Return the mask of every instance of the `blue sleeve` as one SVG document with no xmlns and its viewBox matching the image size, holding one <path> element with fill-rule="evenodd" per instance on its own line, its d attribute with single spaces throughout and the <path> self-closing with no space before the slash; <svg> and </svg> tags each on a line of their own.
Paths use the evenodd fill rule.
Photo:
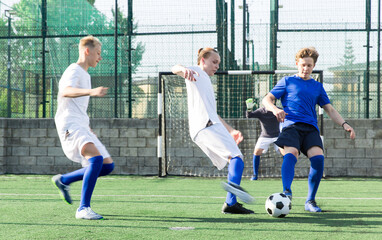
<svg viewBox="0 0 382 240">
<path fill-rule="evenodd" d="M 270 92 L 272 94 L 277 98 L 275 99 L 278 99 L 282 97 L 284 95 L 286 91 L 286 81 L 284 76 L 282 79 L 278 81 L 278 82 L 275 86 Z"/>
<path fill-rule="evenodd" d="M 320 84 L 321 86 L 321 90 L 320 95 L 318 99 L 318 103 L 321 108 L 323 106 L 330 103 L 329 97 L 328 96 L 322 84 Z"/>
</svg>

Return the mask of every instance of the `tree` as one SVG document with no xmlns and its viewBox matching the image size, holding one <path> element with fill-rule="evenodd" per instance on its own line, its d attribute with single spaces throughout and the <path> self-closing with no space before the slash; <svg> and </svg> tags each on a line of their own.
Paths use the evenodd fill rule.
<svg viewBox="0 0 382 240">
<path fill-rule="evenodd" d="M 356 58 L 354 54 L 354 50 L 353 48 L 352 41 L 351 39 L 347 39 L 346 41 L 345 39 L 345 52 L 342 59 L 341 58 L 342 65 L 346 66 L 353 65 L 355 61 Z"/>
<path fill-rule="evenodd" d="M 0 66 L 0 117 L 6 117 L 7 115 L 7 90 L 5 87 L 7 84 L 7 58 L 7 54 L 1 54 L 0 56 L 0 60 L 2 64 Z M 6 25 L 6 20 L 4 19 L 0 19 L 0 28 L 5 30 L 7 28 Z M 2 49 L 6 50 L 5 46 Z"/>
<path fill-rule="evenodd" d="M 131 49 L 132 60 L 131 63 L 131 74 L 135 73 L 137 69 L 140 65 L 145 48 L 143 42 L 136 42 L 135 36 L 131 36 L 131 48 L 129 48 L 129 40 L 128 42 L 129 35 L 128 22 L 128 18 L 124 16 L 122 12 L 118 6 L 117 10 L 118 14 L 118 22 L 119 32 L 123 32 L 124 36 L 119 38 L 118 45 L 119 49 L 121 50 L 118 59 L 119 68 L 123 68 L 122 72 L 123 84 L 120 90 L 122 94 L 123 95 L 127 96 L 127 94 L 123 94 L 128 92 L 128 68 L 129 70 L 128 63 L 129 65 L 128 59 L 129 49 Z M 131 85 L 132 98 L 134 101 L 134 105 L 138 105 L 142 100 L 141 96 L 145 95 L 144 91 L 138 86 L 134 84 Z M 133 26 L 133 31 L 137 29 L 137 25 L 136 22 Z M 115 16 L 115 10 L 111 9 L 114 18 Z M 122 105 L 126 104 L 126 100 L 121 102 Z M 127 108 L 124 110 L 127 111 Z"/>
<path fill-rule="evenodd" d="M 117 8 L 118 14 L 118 21 L 119 31 L 123 33 L 124 35 L 119 42 L 119 48 L 121 49 L 120 62 L 121 67 L 126 68 L 127 68 L 128 64 L 127 60 L 128 58 L 127 56 L 129 47 L 128 44 L 128 18 L 124 16 L 122 12 L 119 7 Z M 142 59 L 142 56 L 145 50 L 144 44 L 141 42 L 136 42 L 135 36 L 132 36 L 132 47 L 131 45 L 132 53 L 132 73 L 135 73 L 138 66 L 139 66 Z M 133 24 L 133 31 L 137 29 L 137 23 Z M 114 9 L 111 9 L 113 16 L 115 16 L 115 12 Z"/>
<path fill-rule="evenodd" d="M 103 59 L 98 67 L 89 71 L 96 81 L 106 82 L 108 84 L 112 84 L 115 82 L 108 80 L 113 78 L 115 74 L 120 75 L 126 73 L 127 69 L 125 66 L 125 57 L 127 46 L 123 38 L 119 40 L 118 55 L 119 63 L 114 63 L 114 19 L 109 19 L 94 7 L 95 0 L 79 0 L 65 1 L 47 0 L 47 27 L 46 50 L 45 58 L 46 64 L 46 85 L 45 87 L 47 94 L 56 95 L 55 90 L 57 83 L 60 77 L 69 64 L 76 61 L 78 57 L 78 41 L 84 35 L 110 34 L 110 36 L 105 36 L 99 37 L 102 43 L 102 55 Z M 43 87 L 41 83 L 42 67 L 42 43 L 41 38 L 32 38 L 28 39 L 14 39 L 11 41 L 12 49 L 12 79 L 20 79 L 21 73 L 27 71 L 27 76 L 32 76 L 26 79 L 26 92 L 29 94 L 41 94 Z M 41 28 L 42 10 L 41 1 L 31 0 L 22 0 L 12 6 L 18 16 L 12 20 L 12 35 L 31 36 L 41 35 Z M 143 43 L 134 43 L 135 47 L 132 64 L 132 72 L 134 72 L 140 64 L 144 50 Z M 119 26 L 121 32 L 125 29 L 126 19 L 118 9 L 119 13 Z M 72 35 L 70 36 L 82 35 L 77 37 L 63 37 L 51 38 L 58 35 Z M 3 61 L 7 59 L 7 54 L 3 51 L 0 57 Z M 114 64 L 118 64 L 118 73 L 113 72 Z M 36 104 L 40 105 L 41 99 L 36 98 Z M 1 25 L 6 25 L 6 19 L 2 19 Z M 54 105 L 53 103 L 48 106 L 47 111 L 50 111 L 49 107 Z M 3 70 L 2 68 L 0 74 L 3 75 Z"/>
<path fill-rule="evenodd" d="M 93 6 L 94 6 L 95 0 L 86 0 Z"/>
</svg>

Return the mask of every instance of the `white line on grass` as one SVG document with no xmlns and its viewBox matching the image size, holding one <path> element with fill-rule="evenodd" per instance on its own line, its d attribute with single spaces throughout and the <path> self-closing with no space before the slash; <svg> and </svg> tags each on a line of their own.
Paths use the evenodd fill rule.
<svg viewBox="0 0 382 240">
<path fill-rule="evenodd" d="M 209 196 L 198 196 L 176 195 L 132 195 L 126 194 L 128 195 L 94 195 L 92 196 L 105 197 L 144 197 L 171 198 L 199 198 L 218 199 L 222 199 L 227 197 L 223 196 L 225 197 Z M 363 198 L 342 197 L 317 197 L 317 199 L 336 200 L 382 200 L 382 198 L 369 198 L 361 197 Z M 8 193 L 0 193 L 0 196 L 57 196 L 57 194 L 30 194 Z M 259 197 L 255 197 L 255 199 L 258 198 L 265 199 L 268 197 L 261 196 L 257 196 Z M 307 197 L 297 197 L 293 196 L 294 200 L 296 198 L 300 199 L 304 199 Z M 78 194 L 71 194 L 74 196 L 81 196 Z"/>
</svg>

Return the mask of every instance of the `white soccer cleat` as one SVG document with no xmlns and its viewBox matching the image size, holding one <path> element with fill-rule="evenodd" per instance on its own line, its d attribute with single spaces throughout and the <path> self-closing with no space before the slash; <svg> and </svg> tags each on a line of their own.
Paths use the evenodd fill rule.
<svg viewBox="0 0 382 240">
<path fill-rule="evenodd" d="M 83 208 L 83 209 L 79 211 L 77 209 L 76 213 L 76 217 L 77 219 L 94 220 L 102 220 L 103 218 L 104 217 L 96 213 L 89 207 L 86 208 Z"/>
<path fill-rule="evenodd" d="M 222 186 L 224 190 L 231 193 L 239 198 L 244 202 L 250 204 L 254 202 L 255 201 L 254 197 L 253 197 L 249 194 L 240 186 L 234 183 L 230 182 L 222 182 Z"/>
</svg>

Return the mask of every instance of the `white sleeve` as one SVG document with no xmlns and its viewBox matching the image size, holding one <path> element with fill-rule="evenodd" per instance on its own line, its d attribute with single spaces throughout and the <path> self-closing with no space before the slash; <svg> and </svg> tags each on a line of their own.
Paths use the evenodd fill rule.
<svg viewBox="0 0 382 240">
<path fill-rule="evenodd" d="M 74 69 L 68 69 L 70 70 L 66 71 L 60 80 L 59 85 L 59 89 L 62 90 L 68 86 L 78 88 L 79 84 L 79 76 L 76 70 Z"/>
</svg>

